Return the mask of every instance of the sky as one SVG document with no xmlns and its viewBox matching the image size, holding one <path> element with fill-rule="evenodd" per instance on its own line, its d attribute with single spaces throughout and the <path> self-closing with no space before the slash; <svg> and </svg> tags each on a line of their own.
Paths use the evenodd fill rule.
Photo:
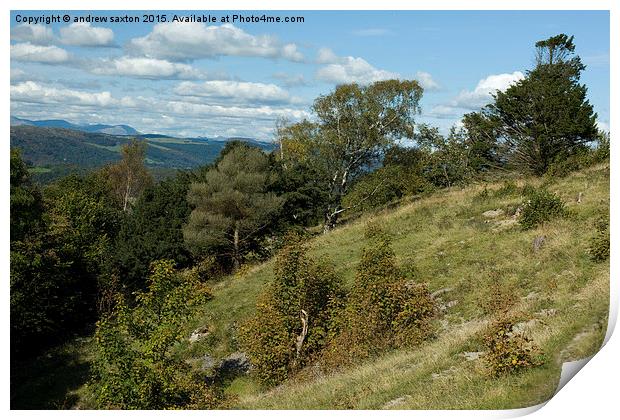
<svg viewBox="0 0 620 420">
<path fill-rule="evenodd" d="M 588 98 L 598 116 L 598 127 L 609 131 L 609 11 L 272 11 L 261 12 L 193 11 L 91 11 L 87 12 L 11 11 L 11 116 L 30 119 L 63 119 L 75 123 L 127 124 L 144 133 L 158 133 L 181 137 L 243 136 L 266 141 L 272 140 L 276 121 L 281 118 L 291 122 L 312 117 L 311 108 L 314 98 L 331 92 L 338 84 L 356 82 L 362 84 L 393 78 L 418 80 L 424 90 L 418 122 L 438 126 L 443 134 L 459 123 L 463 114 L 477 110 L 492 100 L 491 94 L 523 78 L 534 65 L 534 42 L 562 33 L 575 36 L 576 52 L 587 67 L 580 80 L 588 86 Z M 303 17 L 303 22 L 232 22 L 233 16 Z M 212 16 L 216 23 L 171 22 L 174 17 Z M 48 17 L 60 15 L 60 23 L 28 23 L 26 19 Z M 90 16 L 107 17 L 108 22 L 78 23 L 74 18 Z M 110 22 L 110 17 L 138 16 L 138 22 Z M 143 22 L 145 14 L 152 15 L 153 22 Z M 68 24 L 61 19 L 68 13 Z"/>
</svg>

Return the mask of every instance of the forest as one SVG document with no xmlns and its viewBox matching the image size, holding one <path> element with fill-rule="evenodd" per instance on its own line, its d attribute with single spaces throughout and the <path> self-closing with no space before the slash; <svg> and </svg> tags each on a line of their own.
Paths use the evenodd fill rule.
<svg viewBox="0 0 620 420">
<path fill-rule="evenodd" d="M 146 164 L 147 142 L 137 138 L 120 145 L 121 158 L 113 161 L 98 148 L 92 149 L 102 166 L 42 185 L 36 182 L 18 147 L 10 148 L 10 292 L 11 408 L 162 409 L 309 408 L 437 408 L 502 408 L 534 403 L 518 393 L 495 400 L 466 401 L 466 380 L 448 366 L 390 385 L 389 391 L 372 388 L 372 374 L 414 357 L 423 370 L 440 363 L 431 354 L 470 354 L 479 365 L 471 380 L 483 389 L 509 389 L 508 378 L 518 378 L 524 390 L 533 383 L 544 383 L 535 399 L 550 396 L 549 379 L 559 374 L 554 354 L 596 351 L 607 315 L 609 236 L 609 133 L 600 131 L 580 75 L 585 69 L 571 36 L 561 34 L 536 43 L 534 68 L 480 110 L 468 114 L 447 133 L 417 122 L 423 90 L 417 80 L 387 80 L 366 84 L 343 84 L 314 100 L 310 120 L 277 122 L 273 151 L 239 140 L 227 142 L 213 162 L 157 181 Z M 523 327 L 530 312 L 558 320 L 558 335 L 552 343 Z M 443 398 L 450 388 L 461 400 L 423 401 L 400 388 L 407 383 L 421 392 L 442 382 Z M 569 308 L 575 296 L 600 302 L 581 318 L 569 318 Z M 558 261 L 576 272 L 574 283 L 565 286 L 555 277 Z M 583 350 L 568 346 L 581 327 L 588 331 Z M 552 294 L 530 305 L 527 296 L 543 294 L 534 279 L 539 279 Z M 541 258 L 541 267 L 529 267 L 531 259 Z M 451 389 L 444 379 L 457 377 Z M 449 246 L 464 247 L 461 255 Z"/>
</svg>

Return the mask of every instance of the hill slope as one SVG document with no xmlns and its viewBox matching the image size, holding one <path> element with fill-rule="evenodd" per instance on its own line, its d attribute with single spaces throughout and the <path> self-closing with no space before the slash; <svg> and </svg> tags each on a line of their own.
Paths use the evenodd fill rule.
<svg viewBox="0 0 620 420">
<path fill-rule="evenodd" d="M 487 185 L 489 193 L 483 196 L 484 185 L 440 192 L 375 216 L 393 236 L 394 249 L 400 262 L 414 265 L 415 280 L 427 283 L 443 306 L 437 337 L 416 348 L 394 351 L 338 373 L 326 374 L 314 369 L 273 389 L 262 389 L 251 376 L 239 376 L 230 382 L 225 392 L 236 397 L 233 408 L 276 409 L 504 409 L 535 405 L 551 397 L 558 383 L 562 362 L 579 359 L 594 354 L 601 345 L 606 329 L 609 304 L 609 262 L 593 262 L 587 252 L 595 220 L 609 215 L 609 165 L 605 164 L 572 174 L 565 178 L 553 180 L 546 185 L 566 202 L 570 215 L 534 230 L 524 231 L 512 221 L 511 214 L 523 199 L 518 190 L 505 187 L 500 194 L 501 184 Z M 273 276 L 273 260 L 263 264 L 247 267 L 213 285 L 214 299 L 203 306 L 187 329 L 187 337 L 194 328 L 208 326 L 209 334 L 204 340 L 178 343 L 177 354 L 198 368 L 207 359 L 214 365 L 238 349 L 237 326 L 254 311 L 257 296 Z M 94 343 L 91 337 L 77 339 L 11 372 L 11 382 L 20 385 L 10 391 L 12 408 L 90 408 L 89 395 L 85 387 Z M 523 320 L 522 327 L 545 353 L 546 363 L 521 374 L 500 378 L 487 375 L 477 352 L 484 350 L 480 336 L 494 315 L 488 309 L 492 279 L 498 280 L 504 292 L 516 300 L 512 311 Z M 364 243 L 366 217 L 310 240 L 311 254 L 333 261 L 338 273 L 351 285 Z M 517 181 L 518 186 L 542 184 L 542 179 L 522 179 Z M 488 219 L 483 212 L 504 209 L 504 215 Z M 545 237 L 542 247 L 535 251 L 532 241 L 541 236 Z M 581 191 L 581 203 L 576 202 Z"/>
<path fill-rule="evenodd" d="M 605 334 L 609 301 L 609 264 L 592 262 L 587 252 L 595 220 L 609 215 L 609 166 L 603 165 L 550 182 L 547 188 L 555 192 L 566 202 L 570 215 L 534 230 L 522 231 L 511 216 L 523 198 L 518 191 L 494 193 L 501 185 L 490 185 L 487 198 L 480 194 L 481 186 L 442 192 L 376 216 L 394 237 L 393 246 L 400 261 L 415 266 L 415 280 L 427 283 L 441 300 L 443 308 L 440 331 L 435 339 L 415 349 L 396 351 L 343 372 L 326 376 L 318 370 L 308 377 L 293 379 L 272 390 L 263 390 L 249 377 L 239 377 L 232 382 L 228 391 L 239 394 L 238 408 L 314 409 L 339 408 L 371 409 L 388 408 L 502 409 L 534 405 L 548 399 L 556 388 L 562 362 L 592 355 L 599 347 Z M 208 355 L 217 359 L 237 350 L 236 325 L 254 311 L 256 297 L 272 276 L 272 261 L 227 279 L 215 287 L 215 299 L 207 304 L 193 326 L 209 325 L 210 338 L 182 347 L 181 354 L 189 359 Z M 481 360 L 472 360 L 482 348 L 481 335 L 493 314 L 488 309 L 493 279 L 497 279 L 503 292 L 516 301 L 512 311 L 523 320 L 522 327 L 545 353 L 546 365 L 515 376 L 494 379 L 486 374 Z M 363 234 L 366 218 L 311 240 L 312 253 L 334 262 L 338 272 L 351 284 L 364 242 Z M 494 218 L 485 217 L 482 213 L 501 208 L 505 214 Z M 543 246 L 536 251 L 533 246 L 534 238 L 545 236 Z M 518 183 L 541 184 L 540 179 L 529 179 Z M 580 192 L 584 194 L 580 203 L 576 201 Z"/>
</svg>

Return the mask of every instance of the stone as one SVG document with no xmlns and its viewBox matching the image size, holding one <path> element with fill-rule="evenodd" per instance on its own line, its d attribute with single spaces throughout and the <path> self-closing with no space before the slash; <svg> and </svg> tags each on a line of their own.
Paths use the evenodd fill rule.
<svg viewBox="0 0 620 420">
<path fill-rule="evenodd" d="M 381 408 L 386 409 L 388 409 L 396 407 L 403 404 L 407 399 L 411 398 L 411 396 L 409 395 L 404 395 L 388 402 Z"/>
<path fill-rule="evenodd" d="M 196 342 L 204 338 L 209 335 L 209 330 L 207 326 L 203 326 L 198 328 L 191 333 L 189 338 L 189 342 L 192 343 Z"/>
<path fill-rule="evenodd" d="M 558 310 L 554 308 L 550 308 L 548 309 L 542 309 L 542 310 L 535 313 L 535 315 L 543 317 L 550 317 L 556 315 L 557 311 Z"/>
<path fill-rule="evenodd" d="M 468 361 L 474 361 L 479 359 L 484 353 L 485 352 L 466 352 L 462 353 L 463 357 Z"/>
<path fill-rule="evenodd" d="M 512 333 L 515 334 L 523 333 L 532 328 L 538 323 L 541 321 L 537 319 L 532 319 L 527 321 L 518 323 L 513 326 Z"/>
<path fill-rule="evenodd" d="M 497 210 L 489 210 L 482 213 L 482 216 L 486 218 L 496 218 L 503 215 L 504 214 L 504 210 L 500 209 L 495 209 Z"/>
<path fill-rule="evenodd" d="M 449 287 L 445 288 L 443 288 L 431 293 L 432 298 L 433 297 L 436 297 L 442 294 L 449 292 L 453 290 L 453 288 Z"/>
<path fill-rule="evenodd" d="M 236 352 L 231 354 L 221 361 L 219 368 L 219 371 L 227 374 L 234 373 L 239 374 L 243 374 L 249 372 L 251 366 L 250 362 L 245 353 L 240 352 Z"/>
<path fill-rule="evenodd" d="M 547 238 L 543 235 L 544 236 L 538 236 L 534 239 L 533 244 L 533 249 L 535 252 L 539 251 L 542 247 L 546 239 Z"/>
</svg>

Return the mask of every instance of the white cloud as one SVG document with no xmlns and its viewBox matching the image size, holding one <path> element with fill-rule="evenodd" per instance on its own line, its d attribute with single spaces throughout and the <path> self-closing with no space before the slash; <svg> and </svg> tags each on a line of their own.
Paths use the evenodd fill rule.
<svg viewBox="0 0 620 420">
<path fill-rule="evenodd" d="M 106 92 L 93 93 L 67 89 L 59 89 L 52 87 L 42 85 L 31 81 L 26 81 L 10 87 L 11 101 L 50 104 L 69 104 L 86 106 L 107 107 L 120 104 L 131 105 L 130 100 L 117 100 L 113 98 L 110 92 Z"/>
<path fill-rule="evenodd" d="M 362 58 L 348 57 L 341 58 L 341 63 L 335 64 L 330 64 L 317 70 L 317 78 L 326 82 L 339 83 L 351 83 L 356 82 L 365 84 L 388 79 L 400 78 L 399 74 L 376 68 Z"/>
<path fill-rule="evenodd" d="M 170 134 L 179 135 L 186 133 L 193 135 L 204 135 L 207 129 L 210 135 L 230 134 L 234 129 L 240 135 L 265 139 L 272 134 L 274 123 L 277 118 L 284 117 L 294 120 L 310 117 L 307 111 L 292 107 L 278 107 L 262 104 L 251 106 L 244 104 L 223 105 L 191 102 L 181 98 L 133 96 L 116 97 L 109 92 L 89 92 L 67 89 L 62 89 L 30 81 L 11 86 L 11 112 L 15 115 L 49 118 L 68 118 L 78 121 L 109 121 L 114 124 L 123 123 L 129 124 L 144 132 L 166 129 Z"/>
<path fill-rule="evenodd" d="M 524 78 L 524 74 L 519 71 L 514 71 L 516 72 L 491 75 L 479 81 L 477 85 L 473 91 L 464 90 L 451 102 L 450 106 L 472 110 L 476 110 L 490 102 L 493 94 L 499 91 L 504 91 L 512 84 Z"/>
<path fill-rule="evenodd" d="M 164 60 L 140 57 L 121 57 L 116 59 L 104 60 L 100 62 L 94 62 L 89 64 L 89 71 L 94 74 L 103 75 L 113 75 L 151 79 L 195 79 L 201 77 L 201 72 L 191 66 L 186 64 L 174 63 Z"/>
<path fill-rule="evenodd" d="M 22 24 L 16 26 L 11 29 L 11 41 L 27 42 L 39 45 L 50 45 L 55 39 L 53 31 L 51 28 L 45 25 L 38 25 Z"/>
<path fill-rule="evenodd" d="M 271 84 L 231 81 L 208 81 L 202 83 L 184 82 L 180 83 L 173 91 L 177 94 L 183 96 L 203 97 L 207 98 L 222 99 L 232 102 L 284 103 L 290 102 L 291 98 L 288 92 L 278 86 Z"/>
<path fill-rule="evenodd" d="M 34 62 L 52 64 L 57 64 L 69 61 L 70 57 L 69 53 L 64 49 L 54 46 L 49 46 L 35 45 L 29 42 L 14 44 L 10 46 L 11 59 L 18 61 Z"/>
<path fill-rule="evenodd" d="M 318 64 L 327 64 L 316 71 L 316 78 L 323 81 L 337 84 L 344 83 L 353 83 L 355 82 L 365 84 L 388 79 L 400 78 L 399 74 L 376 68 L 361 57 L 357 57 L 347 56 L 339 57 L 330 48 L 322 48 L 318 50 L 316 61 Z"/>
<path fill-rule="evenodd" d="M 96 47 L 109 46 L 113 45 L 114 33 L 111 29 L 102 27 L 93 27 L 88 23 L 72 23 L 71 25 L 60 28 L 60 40 L 63 44 L 75 46 Z"/>
<path fill-rule="evenodd" d="M 321 48 L 318 50 L 316 62 L 320 64 L 331 64 L 338 63 L 340 59 L 331 49 L 327 48 Z"/>
<path fill-rule="evenodd" d="M 289 87 L 300 86 L 304 86 L 308 85 L 303 74 L 295 74 L 293 75 L 282 72 L 278 72 L 273 74 L 273 78 L 279 80 L 284 86 Z"/>
<path fill-rule="evenodd" d="M 132 39 L 127 46 L 128 51 L 133 54 L 175 61 L 183 61 L 204 58 L 214 58 L 220 56 L 234 56 L 280 58 L 298 62 L 303 60 L 303 56 L 297 49 L 295 44 L 282 45 L 276 37 L 265 35 L 251 35 L 231 24 L 224 24 L 220 26 L 208 26 L 201 23 L 162 23 L 154 26 L 152 32 L 145 36 Z"/>
<path fill-rule="evenodd" d="M 433 79 L 431 74 L 423 71 L 418 71 L 416 74 L 416 79 L 420 84 L 425 91 L 431 91 L 438 90 L 440 87 L 438 83 Z"/>
</svg>

